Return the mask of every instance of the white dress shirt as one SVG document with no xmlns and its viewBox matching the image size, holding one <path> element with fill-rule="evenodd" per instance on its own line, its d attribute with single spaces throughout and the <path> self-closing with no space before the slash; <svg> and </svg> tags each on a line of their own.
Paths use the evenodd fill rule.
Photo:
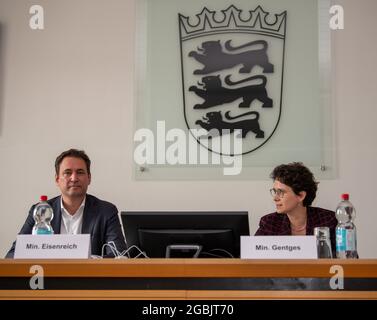
<svg viewBox="0 0 377 320">
<path fill-rule="evenodd" d="M 82 229 L 83 213 L 85 205 L 86 197 L 83 200 L 80 206 L 76 212 L 72 215 L 64 208 L 62 197 L 61 198 L 61 211 L 62 215 L 61 224 L 61 234 L 81 234 Z"/>
</svg>

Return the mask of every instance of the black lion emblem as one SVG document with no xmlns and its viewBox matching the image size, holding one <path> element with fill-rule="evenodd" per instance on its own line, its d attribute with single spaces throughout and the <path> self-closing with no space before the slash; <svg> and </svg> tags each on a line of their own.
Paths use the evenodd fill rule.
<svg viewBox="0 0 377 320">
<path fill-rule="evenodd" d="M 222 86 L 222 83 L 219 75 L 215 76 L 206 76 L 202 78 L 202 83 L 198 83 L 198 85 L 204 88 L 202 89 L 196 86 L 191 86 L 188 90 L 193 92 L 205 100 L 202 104 L 196 104 L 193 109 L 204 109 L 232 102 L 240 98 L 244 99 L 239 105 L 239 107 L 249 107 L 253 100 L 257 99 L 263 103 L 263 107 L 273 107 L 273 100 L 268 97 L 265 86 L 267 81 L 266 77 L 262 75 L 254 76 L 235 82 L 231 81 L 229 75 L 225 77 L 225 83 L 230 86 L 233 86 L 242 83 L 255 80 L 262 80 L 261 84 L 247 86 L 236 88 L 227 88 Z"/>
<path fill-rule="evenodd" d="M 231 68 L 241 64 L 242 68 L 238 71 L 241 73 L 250 73 L 252 68 L 257 65 L 263 68 L 264 73 L 274 73 L 274 66 L 270 63 L 266 52 L 268 48 L 268 43 L 263 40 L 252 41 L 237 47 L 232 47 L 230 44 L 231 40 L 225 41 L 225 48 L 229 51 L 236 51 L 250 46 L 261 45 L 262 49 L 250 50 L 238 53 L 232 53 L 224 52 L 220 42 L 220 40 L 216 41 L 206 41 L 202 43 L 202 48 L 198 47 L 198 51 L 192 51 L 187 55 L 196 59 L 200 63 L 204 65 L 203 69 L 198 69 L 194 71 L 194 74 L 201 75 L 219 71 L 222 70 Z"/>
<path fill-rule="evenodd" d="M 203 120 L 198 120 L 194 123 L 209 131 L 215 129 L 219 130 L 220 135 L 222 135 L 222 130 L 228 130 L 231 132 L 238 129 L 242 131 L 242 138 L 245 138 L 248 132 L 252 132 L 256 134 L 255 138 L 264 138 L 264 133 L 261 129 L 258 121 L 259 117 L 259 113 L 255 111 L 246 112 L 246 113 L 233 117 L 229 115 L 230 111 L 225 112 L 225 119 L 232 120 L 250 115 L 254 115 L 256 117 L 253 119 L 247 119 L 236 122 L 230 122 L 224 121 L 220 110 L 214 112 L 208 112 L 204 118 L 203 116 Z"/>
</svg>

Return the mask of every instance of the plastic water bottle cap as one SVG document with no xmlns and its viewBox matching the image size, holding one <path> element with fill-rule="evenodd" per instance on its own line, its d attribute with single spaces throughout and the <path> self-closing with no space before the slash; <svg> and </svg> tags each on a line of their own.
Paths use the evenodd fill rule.
<svg viewBox="0 0 377 320">
<path fill-rule="evenodd" d="M 345 193 L 341 195 L 341 198 L 344 200 L 349 200 L 349 194 L 347 193 Z"/>
<path fill-rule="evenodd" d="M 47 201 L 48 197 L 45 195 L 41 195 L 40 197 L 40 201 Z"/>
</svg>

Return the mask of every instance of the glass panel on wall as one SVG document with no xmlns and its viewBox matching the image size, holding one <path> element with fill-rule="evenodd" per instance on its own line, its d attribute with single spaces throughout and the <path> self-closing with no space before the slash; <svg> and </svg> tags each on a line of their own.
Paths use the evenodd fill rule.
<svg viewBox="0 0 377 320">
<path fill-rule="evenodd" d="M 165 0 L 138 0 L 137 13 L 136 62 L 137 89 L 135 109 L 136 118 L 134 142 L 135 178 L 142 180 L 197 179 L 267 179 L 272 169 L 278 164 L 299 161 L 308 166 L 319 179 L 334 178 L 335 173 L 333 109 L 331 95 L 331 47 L 329 21 L 329 0 L 243 0 L 233 1 L 209 0 L 205 1 Z"/>
</svg>

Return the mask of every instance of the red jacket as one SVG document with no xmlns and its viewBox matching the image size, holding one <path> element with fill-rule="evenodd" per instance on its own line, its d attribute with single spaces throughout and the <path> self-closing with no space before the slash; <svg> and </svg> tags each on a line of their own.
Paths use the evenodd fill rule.
<svg viewBox="0 0 377 320">
<path fill-rule="evenodd" d="M 335 229 L 338 222 L 333 211 L 327 210 L 322 208 L 314 207 L 307 207 L 307 218 L 306 235 L 314 235 L 314 227 L 329 227 L 330 231 L 330 235 L 333 257 L 335 256 Z M 260 219 L 259 228 L 254 235 L 291 235 L 291 231 L 290 222 L 286 214 L 281 214 L 274 212 L 275 213 L 268 214 L 264 216 Z"/>
</svg>

